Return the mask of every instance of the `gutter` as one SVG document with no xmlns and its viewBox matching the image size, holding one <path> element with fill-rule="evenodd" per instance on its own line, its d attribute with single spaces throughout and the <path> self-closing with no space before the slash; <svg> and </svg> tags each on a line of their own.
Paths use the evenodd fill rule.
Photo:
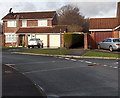
<svg viewBox="0 0 120 98">
<path fill-rule="evenodd" d="M 89 31 L 113 31 L 113 29 L 89 29 Z"/>
</svg>

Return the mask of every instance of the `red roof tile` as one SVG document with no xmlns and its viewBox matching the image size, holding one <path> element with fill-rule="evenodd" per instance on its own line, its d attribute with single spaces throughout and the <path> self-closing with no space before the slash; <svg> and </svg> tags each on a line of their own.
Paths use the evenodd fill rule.
<svg viewBox="0 0 120 98">
<path fill-rule="evenodd" d="M 92 18 L 91 17 L 90 22 L 89 28 L 92 29 L 112 29 L 118 26 L 118 18 Z"/>
<path fill-rule="evenodd" d="M 60 33 L 60 28 L 62 33 L 66 32 L 67 28 L 67 26 L 63 25 L 55 25 L 57 26 L 47 27 L 31 27 L 21 28 L 15 33 Z"/>
<path fill-rule="evenodd" d="M 22 12 L 24 13 L 20 12 L 22 13 L 17 13 L 9 14 L 9 13 L 5 16 L 1 19 L 19 19 L 17 18 L 22 19 L 40 19 L 49 18 L 53 18 L 55 16 L 56 12 L 57 11 L 48 11 L 44 12 Z"/>
</svg>

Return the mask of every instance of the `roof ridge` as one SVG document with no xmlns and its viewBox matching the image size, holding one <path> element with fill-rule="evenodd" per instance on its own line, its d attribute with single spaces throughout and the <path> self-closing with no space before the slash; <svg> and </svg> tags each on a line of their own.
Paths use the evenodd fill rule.
<svg viewBox="0 0 120 98">
<path fill-rule="evenodd" d="M 13 13 L 16 14 L 27 13 L 25 14 L 29 13 L 48 13 L 57 12 L 55 11 L 32 11 L 34 12 L 30 11 L 32 12 L 17 12 Z"/>
<path fill-rule="evenodd" d="M 5 15 L 2 19 L 2 20 L 5 19 L 15 19 L 18 17 L 16 16 L 15 18 L 15 15 L 19 15 L 19 19 L 36 19 L 49 18 L 54 18 L 54 17 L 56 13 L 56 11 L 43 11 L 45 12 L 42 11 L 40 12 L 19 12 L 13 13 L 11 16 L 9 12 L 6 16 Z"/>
</svg>

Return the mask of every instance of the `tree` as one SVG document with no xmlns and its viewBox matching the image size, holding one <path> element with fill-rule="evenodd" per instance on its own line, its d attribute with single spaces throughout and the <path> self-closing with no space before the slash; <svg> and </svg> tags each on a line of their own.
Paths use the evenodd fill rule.
<svg viewBox="0 0 120 98">
<path fill-rule="evenodd" d="M 66 5 L 62 7 L 57 11 L 58 17 L 58 24 L 61 25 L 67 25 L 68 27 L 68 31 L 72 32 L 85 31 L 85 32 L 88 31 L 88 19 L 85 19 L 85 17 L 81 15 L 79 8 L 75 6 L 71 5 Z"/>
</svg>

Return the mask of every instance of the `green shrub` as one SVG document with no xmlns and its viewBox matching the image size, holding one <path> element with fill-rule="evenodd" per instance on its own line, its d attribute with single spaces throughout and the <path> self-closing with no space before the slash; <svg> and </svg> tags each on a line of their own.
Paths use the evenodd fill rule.
<svg viewBox="0 0 120 98">
<path fill-rule="evenodd" d="M 79 47 L 84 45 L 84 36 L 85 35 L 81 34 L 67 33 L 65 33 L 64 36 L 64 44 L 66 48 L 72 48 Z"/>
</svg>

